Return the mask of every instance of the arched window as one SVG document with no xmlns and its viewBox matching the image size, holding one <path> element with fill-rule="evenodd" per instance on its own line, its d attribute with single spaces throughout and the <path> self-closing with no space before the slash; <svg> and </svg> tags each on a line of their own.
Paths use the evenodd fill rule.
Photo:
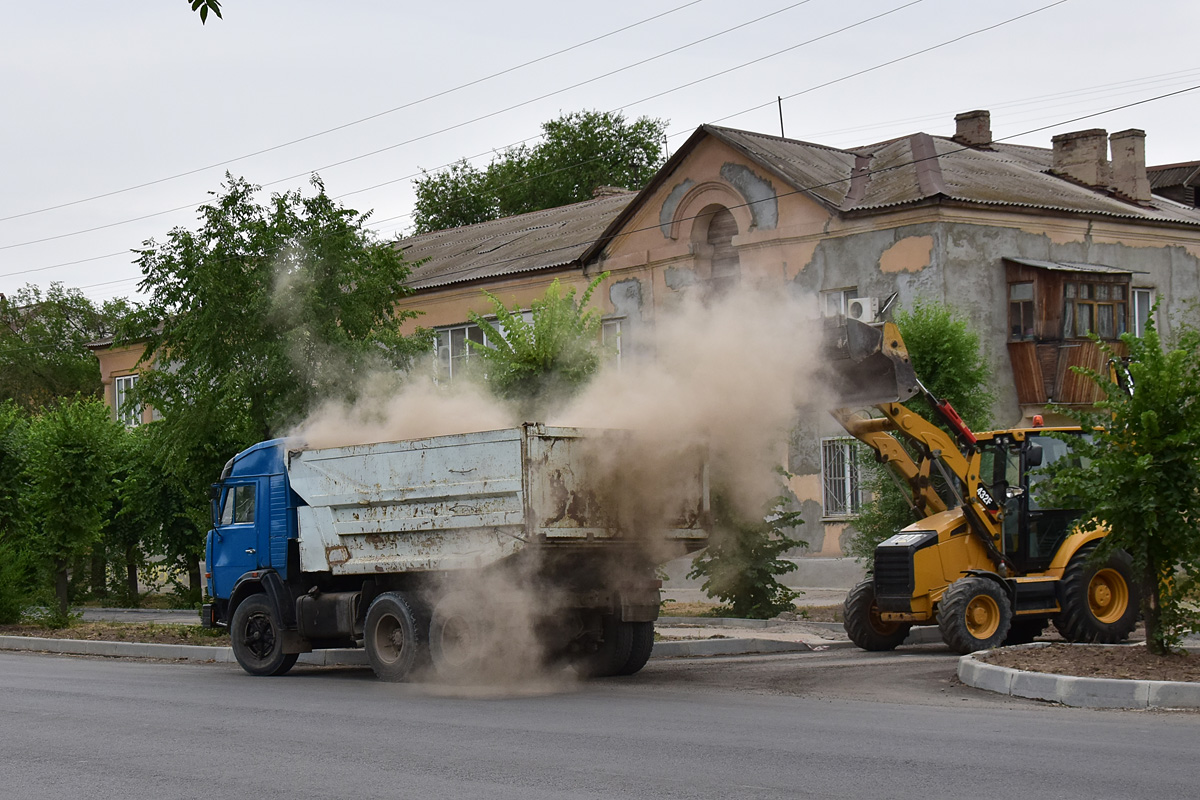
<svg viewBox="0 0 1200 800">
<path fill-rule="evenodd" d="M 740 262 L 737 250 L 732 244 L 732 240 L 738 233 L 737 223 L 732 213 L 726 208 L 721 208 L 712 215 L 708 225 L 706 241 L 711 247 L 711 288 L 714 293 L 721 293 L 736 285 L 740 276 Z"/>
</svg>

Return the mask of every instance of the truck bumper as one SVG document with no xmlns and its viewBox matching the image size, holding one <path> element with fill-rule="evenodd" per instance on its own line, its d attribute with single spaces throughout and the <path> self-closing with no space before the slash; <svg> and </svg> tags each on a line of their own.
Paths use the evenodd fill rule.
<svg viewBox="0 0 1200 800">
<path fill-rule="evenodd" d="M 201 623 L 201 628 L 216 628 L 215 613 L 215 606 L 210 603 L 202 604 L 200 611 Z"/>
</svg>

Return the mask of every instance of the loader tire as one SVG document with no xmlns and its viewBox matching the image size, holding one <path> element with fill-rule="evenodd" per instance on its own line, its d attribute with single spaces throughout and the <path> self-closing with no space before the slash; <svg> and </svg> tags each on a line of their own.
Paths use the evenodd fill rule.
<svg viewBox="0 0 1200 800">
<path fill-rule="evenodd" d="M 585 654 L 576 660 L 574 666 L 578 673 L 586 678 L 600 678 L 632 673 L 621 673 L 627 664 L 632 664 L 631 656 L 633 648 L 634 632 L 630 624 L 621 622 L 614 614 L 604 614 L 601 619 L 601 640 L 594 651 Z"/>
<path fill-rule="evenodd" d="M 1049 620 L 1045 618 L 1016 617 L 1012 621 L 1009 632 L 1003 643 L 1006 646 L 1024 644 L 1032 642 L 1045 631 Z"/>
<path fill-rule="evenodd" d="M 403 681 L 410 678 L 422 661 L 424 645 L 417 616 L 411 604 L 400 592 L 386 592 L 374 598 L 367 612 L 364 627 L 364 643 L 369 663 L 379 679 L 391 682 Z"/>
<path fill-rule="evenodd" d="M 1088 643 L 1111 644 L 1125 640 L 1136 625 L 1139 609 L 1139 593 L 1133 577 L 1132 560 L 1124 551 L 1115 551 L 1106 562 L 1095 562 L 1090 558 L 1095 546 L 1085 546 L 1074 555 L 1068 564 L 1059 586 L 1061 612 L 1053 618 L 1055 626 L 1067 641 Z"/>
<path fill-rule="evenodd" d="M 941 599 L 938 614 L 939 628 L 944 642 L 954 651 L 964 654 L 1001 646 L 1008 635 L 1012 622 L 1011 604 L 1005 588 L 994 580 L 980 576 L 967 576 L 956 581 L 947 588 Z"/>
<path fill-rule="evenodd" d="M 624 626 L 628 626 L 630 630 L 631 646 L 630 654 L 623 666 L 614 674 L 619 675 L 632 675 L 643 669 L 651 654 L 654 643 L 654 622 L 620 622 Z"/>
<path fill-rule="evenodd" d="M 289 671 L 298 659 L 298 654 L 285 654 L 282 649 L 281 629 L 275 608 L 265 594 L 252 594 L 239 604 L 233 614 L 230 624 L 231 645 L 237 662 L 247 673 L 258 676 L 279 676 Z"/>
<path fill-rule="evenodd" d="M 884 651 L 893 650 L 907 638 L 912 625 L 905 623 L 882 621 L 876 601 L 873 580 L 868 579 L 861 582 L 851 589 L 843 604 L 843 625 L 851 641 L 860 648 L 869 651 Z"/>
</svg>

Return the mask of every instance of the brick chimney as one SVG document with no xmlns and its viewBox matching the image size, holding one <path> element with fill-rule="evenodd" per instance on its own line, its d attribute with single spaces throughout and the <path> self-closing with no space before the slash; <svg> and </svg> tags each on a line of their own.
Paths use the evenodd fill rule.
<svg viewBox="0 0 1200 800">
<path fill-rule="evenodd" d="M 992 133 L 990 129 L 990 112 L 986 110 L 975 110 L 958 114 L 955 118 L 956 128 L 956 133 L 953 138 L 956 142 L 975 147 L 991 145 L 992 139 Z"/>
<path fill-rule="evenodd" d="M 1107 157 L 1108 145 L 1107 132 L 1101 128 L 1056 135 L 1052 138 L 1053 152 L 1053 172 L 1072 179 L 1089 187 L 1107 189 L 1110 183 L 1110 167 Z"/>
<path fill-rule="evenodd" d="M 1147 175 L 1145 155 L 1145 132 L 1138 129 L 1130 129 L 1111 134 L 1110 139 L 1112 161 L 1112 183 L 1116 191 L 1127 198 L 1139 203 L 1148 203 L 1151 199 L 1151 187 Z"/>
</svg>

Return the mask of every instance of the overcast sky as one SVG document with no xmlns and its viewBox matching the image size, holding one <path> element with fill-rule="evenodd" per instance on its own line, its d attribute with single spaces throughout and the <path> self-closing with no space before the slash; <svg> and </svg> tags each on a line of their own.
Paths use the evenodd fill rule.
<svg viewBox="0 0 1200 800">
<path fill-rule="evenodd" d="M 990 108 L 995 138 L 1055 125 L 1011 140 L 1045 147 L 1054 133 L 1090 128 L 1143 128 L 1151 165 L 1200 159 L 1200 89 L 1075 122 L 1069 120 L 1200 84 L 1200 67 L 1190 35 L 1200 28 L 1200 4 L 1192 0 L 1009 0 L 987 3 L 964 0 L 744 0 L 650 0 L 403 3 L 395 0 L 224 0 L 224 17 L 202 25 L 185 0 L 5 2 L 0 33 L 0 181 L 0 293 L 59 280 L 97 300 L 135 294 L 139 273 L 128 251 L 176 226 L 196 227 L 195 209 L 230 171 L 272 191 L 304 186 L 313 171 L 348 207 L 375 211 L 371 223 L 384 237 L 393 238 L 410 224 L 413 176 L 468 156 L 485 165 L 491 152 L 538 135 L 541 122 L 567 112 L 594 108 L 667 119 L 671 151 L 705 121 L 775 135 L 781 130 L 776 98 L 782 95 L 786 136 L 847 148 L 919 131 L 951 136 L 955 112 Z"/>
</svg>

